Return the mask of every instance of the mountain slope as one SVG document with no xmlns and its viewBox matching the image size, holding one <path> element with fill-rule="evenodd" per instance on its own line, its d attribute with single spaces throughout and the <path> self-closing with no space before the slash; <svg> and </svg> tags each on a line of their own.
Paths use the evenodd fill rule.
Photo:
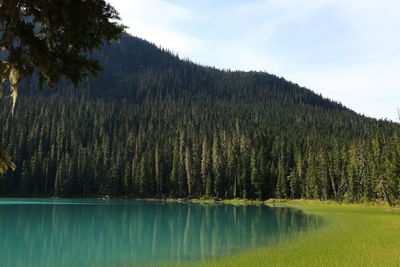
<svg viewBox="0 0 400 267">
<path fill-rule="evenodd" d="M 264 198 L 277 197 L 339 199 L 347 198 L 352 201 L 381 198 L 398 198 L 400 192 L 399 167 L 398 125 L 361 116 L 341 105 L 276 76 L 258 72 L 230 72 L 202 66 L 183 60 L 144 41 L 130 36 L 124 36 L 120 42 L 106 47 L 93 55 L 99 59 L 105 70 L 96 78 L 83 83 L 78 89 L 71 89 L 68 83 L 60 82 L 54 91 L 37 92 L 30 81 L 24 81 L 25 96 L 20 99 L 16 120 L 9 116 L 9 108 L 3 100 L 0 122 L 3 127 L 0 132 L 1 142 L 16 157 L 17 171 L 7 174 L 0 187 L 2 194 L 77 195 L 96 195 L 101 194 L 124 195 L 136 197 L 162 196 L 183 197 L 187 196 Z"/>
</svg>

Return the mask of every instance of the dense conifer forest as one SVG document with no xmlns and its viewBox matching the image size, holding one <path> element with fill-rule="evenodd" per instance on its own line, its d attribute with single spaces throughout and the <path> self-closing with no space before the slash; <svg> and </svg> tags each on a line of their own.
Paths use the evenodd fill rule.
<svg viewBox="0 0 400 267">
<path fill-rule="evenodd" d="M 380 199 L 393 203 L 400 197 L 400 146 L 399 125 L 391 122 L 373 119 L 359 115 L 345 107 L 286 80 L 266 73 L 229 71 L 196 65 L 140 39 L 125 35 L 120 42 L 106 47 L 91 56 L 99 59 L 105 70 L 96 78 L 88 81 L 75 88 L 65 82 L 60 82 L 55 88 L 38 91 L 35 78 L 23 81 L 15 117 L 11 116 L 10 103 L 6 98 L 0 101 L 0 146 L 8 150 L 13 157 L 17 167 L 16 171 L 6 173 L 0 180 L 0 194 L 5 195 L 18 195 L 95 196 L 104 195 L 138 197 L 205 197 L 263 199 L 272 198 L 298 198 L 346 200 L 356 202 Z"/>
</svg>

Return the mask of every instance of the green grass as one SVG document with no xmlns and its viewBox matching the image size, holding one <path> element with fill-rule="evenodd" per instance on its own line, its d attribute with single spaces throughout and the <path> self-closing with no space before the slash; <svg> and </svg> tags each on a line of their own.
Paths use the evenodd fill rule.
<svg viewBox="0 0 400 267">
<path fill-rule="evenodd" d="M 326 226 L 309 232 L 296 234 L 292 239 L 280 242 L 276 245 L 263 247 L 250 251 L 246 251 L 236 255 L 206 262 L 196 263 L 192 266 L 218 267 L 247 266 L 372 266 L 400 266 L 400 208 L 378 207 L 359 205 L 326 203 L 309 201 L 288 201 L 284 203 L 275 203 L 269 205 L 284 205 L 298 208 L 307 213 L 323 216 L 327 222 Z M 243 204 L 248 202 L 235 200 L 227 203 Z"/>
</svg>

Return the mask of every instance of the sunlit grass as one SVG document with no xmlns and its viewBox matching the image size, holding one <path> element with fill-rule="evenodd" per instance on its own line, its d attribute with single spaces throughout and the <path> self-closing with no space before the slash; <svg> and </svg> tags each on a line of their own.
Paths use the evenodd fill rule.
<svg viewBox="0 0 400 267">
<path fill-rule="evenodd" d="M 271 204 L 275 205 L 286 205 L 299 208 L 308 213 L 323 216 L 327 222 L 324 227 L 304 233 L 300 233 L 276 245 L 259 248 L 251 251 L 247 251 L 236 255 L 215 260 L 192 264 L 196 266 L 302 266 L 400 266 L 400 210 L 386 207 L 375 207 L 360 205 L 342 205 L 331 203 L 322 203 L 310 201 L 289 201 L 282 204 Z M 242 201 L 232 201 L 238 204 Z"/>
</svg>

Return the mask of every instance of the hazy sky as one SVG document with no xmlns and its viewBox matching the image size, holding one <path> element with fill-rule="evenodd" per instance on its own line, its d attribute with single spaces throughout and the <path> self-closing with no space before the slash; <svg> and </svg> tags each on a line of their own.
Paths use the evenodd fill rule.
<svg viewBox="0 0 400 267">
<path fill-rule="evenodd" d="M 360 113 L 377 118 L 386 118 L 398 121 L 396 108 L 400 106 L 400 1 L 396 0 L 204 0 L 111 0 L 109 1 L 119 12 L 125 25 L 129 26 L 128 32 L 145 39 L 179 54 L 180 58 L 187 58 L 198 63 L 224 69 L 265 71 L 285 78 L 341 103 Z"/>
</svg>

